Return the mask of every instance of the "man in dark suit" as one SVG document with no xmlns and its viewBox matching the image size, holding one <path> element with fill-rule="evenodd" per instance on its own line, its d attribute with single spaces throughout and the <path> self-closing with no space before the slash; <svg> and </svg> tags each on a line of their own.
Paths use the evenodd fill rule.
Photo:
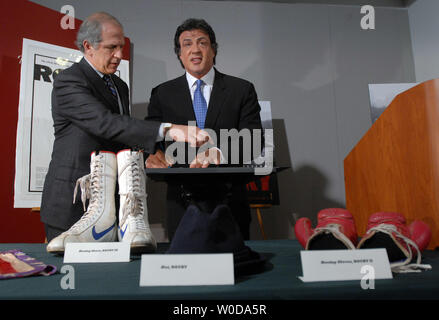
<svg viewBox="0 0 439 320">
<path fill-rule="evenodd" d="M 122 51 L 125 39 L 122 26 L 117 19 L 106 13 L 96 13 L 87 18 L 80 27 L 77 38 L 78 47 L 84 54 L 84 58 L 59 74 L 55 80 L 52 95 L 52 111 L 55 138 L 51 160 L 44 184 L 41 207 L 41 219 L 44 224 L 48 242 L 73 226 L 84 215 L 83 205 L 79 202 L 71 203 L 77 179 L 90 173 L 91 152 L 103 150 L 115 153 L 125 148 L 136 148 L 151 152 L 155 151 L 155 144 L 168 133 L 177 140 L 190 142 L 192 144 L 200 143 L 206 139 L 206 134 L 197 128 L 191 131 L 185 126 L 131 118 L 129 107 L 129 90 L 126 84 L 118 77 L 114 75 L 122 58 Z"/>
<path fill-rule="evenodd" d="M 262 129 L 260 117 L 260 108 L 254 86 L 248 81 L 227 75 L 218 71 L 213 67 L 216 61 L 217 47 L 215 33 L 207 22 L 201 19 L 189 19 L 177 28 L 174 40 L 174 49 L 181 64 L 186 71 L 184 75 L 160 85 L 152 90 L 148 112 L 148 120 L 164 121 L 180 124 L 186 124 L 190 121 L 196 121 L 197 127 L 214 130 L 220 147 L 221 129 L 251 130 Z M 168 183 L 167 202 L 167 219 L 168 237 L 171 239 L 185 211 L 187 205 L 182 197 L 181 186 L 177 183 Z M 249 239 L 249 227 L 251 218 L 244 185 L 233 185 L 232 190 L 232 196 L 228 203 L 245 239 Z M 229 142 L 229 150 L 220 150 L 217 146 L 200 153 L 193 159 L 188 159 L 191 168 L 207 167 L 211 164 L 219 164 L 225 161 L 230 165 L 233 158 Z M 159 148 L 156 152 L 148 157 L 146 163 L 147 168 L 155 168 L 166 167 L 171 164 L 165 153 L 164 148 Z M 242 164 L 244 157 L 241 144 L 238 164 Z M 228 155 L 221 161 L 224 151 Z"/>
</svg>

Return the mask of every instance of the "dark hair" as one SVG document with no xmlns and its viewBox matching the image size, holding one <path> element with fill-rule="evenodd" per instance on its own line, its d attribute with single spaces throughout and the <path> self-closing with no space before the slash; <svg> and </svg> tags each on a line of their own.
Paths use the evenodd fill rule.
<svg viewBox="0 0 439 320">
<path fill-rule="evenodd" d="M 201 30 L 206 33 L 209 37 L 211 45 L 215 55 L 213 61 L 214 65 L 216 62 L 216 58 L 218 47 L 215 34 L 212 28 L 204 19 L 199 19 L 191 18 L 186 20 L 179 26 L 177 28 L 174 38 L 174 51 L 183 68 L 184 66 L 180 59 L 180 54 L 181 48 L 179 40 L 180 35 L 184 32 L 197 29 Z"/>
</svg>

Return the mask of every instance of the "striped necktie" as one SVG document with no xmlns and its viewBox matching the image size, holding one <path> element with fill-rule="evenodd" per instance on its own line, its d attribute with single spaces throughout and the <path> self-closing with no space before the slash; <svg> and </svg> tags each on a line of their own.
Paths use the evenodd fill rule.
<svg viewBox="0 0 439 320">
<path fill-rule="evenodd" d="M 197 122 L 199 128 L 204 129 L 205 122 L 207 111 L 207 104 L 201 90 L 201 86 L 204 82 L 201 80 L 197 80 L 197 85 L 196 89 L 194 93 L 194 99 L 193 106 Z"/>
<path fill-rule="evenodd" d="M 115 88 L 113 83 L 109 75 L 105 75 L 104 74 L 103 79 L 105 82 L 112 95 L 116 100 L 117 98 L 117 93 L 116 88 Z"/>
</svg>

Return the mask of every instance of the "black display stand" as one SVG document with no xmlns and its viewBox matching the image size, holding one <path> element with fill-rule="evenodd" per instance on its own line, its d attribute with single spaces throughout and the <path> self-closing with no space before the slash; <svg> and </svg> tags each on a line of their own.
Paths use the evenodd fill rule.
<svg viewBox="0 0 439 320">
<path fill-rule="evenodd" d="M 255 168 L 250 167 L 214 166 L 216 167 L 200 168 L 176 167 L 154 169 L 150 168 L 145 169 L 147 177 L 155 181 L 162 181 L 176 183 L 180 184 L 183 199 L 188 203 L 196 204 L 202 209 L 208 212 L 212 212 L 217 205 L 225 203 L 227 198 L 230 194 L 232 185 L 243 184 L 243 185 L 261 177 L 261 175 L 255 175 Z M 271 174 L 284 169 L 275 167 L 272 171 Z"/>
<path fill-rule="evenodd" d="M 209 183 L 214 182 L 223 183 L 238 182 L 247 183 L 261 176 L 255 175 L 255 168 L 251 167 L 244 167 L 214 166 L 216 167 L 200 168 L 179 167 L 161 168 L 153 169 L 149 168 L 145 169 L 147 176 L 156 181 L 176 181 L 184 183 L 190 182 L 203 183 Z M 273 168 L 274 173 L 276 168 Z"/>
</svg>

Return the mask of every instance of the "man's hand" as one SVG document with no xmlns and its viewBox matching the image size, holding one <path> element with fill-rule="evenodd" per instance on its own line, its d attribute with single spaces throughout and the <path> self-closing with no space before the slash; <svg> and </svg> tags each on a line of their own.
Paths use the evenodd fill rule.
<svg viewBox="0 0 439 320">
<path fill-rule="evenodd" d="M 217 148 L 211 148 L 202 153 L 197 154 L 196 158 L 191 162 L 190 167 L 191 168 L 206 168 L 211 164 L 219 165 L 221 162 L 221 153 L 219 149 Z"/>
<path fill-rule="evenodd" d="M 209 141 L 212 141 L 212 139 L 209 135 L 208 132 L 201 129 L 195 126 L 189 126 L 172 124 L 170 128 L 168 128 L 164 134 L 170 136 L 174 141 L 183 142 L 188 142 L 191 147 L 198 147 Z"/>
<path fill-rule="evenodd" d="M 165 155 L 162 150 L 158 150 L 155 154 L 150 154 L 146 160 L 145 163 L 146 168 L 168 168 L 168 167 L 173 165 L 174 163 L 173 159 L 166 159 Z"/>
</svg>

